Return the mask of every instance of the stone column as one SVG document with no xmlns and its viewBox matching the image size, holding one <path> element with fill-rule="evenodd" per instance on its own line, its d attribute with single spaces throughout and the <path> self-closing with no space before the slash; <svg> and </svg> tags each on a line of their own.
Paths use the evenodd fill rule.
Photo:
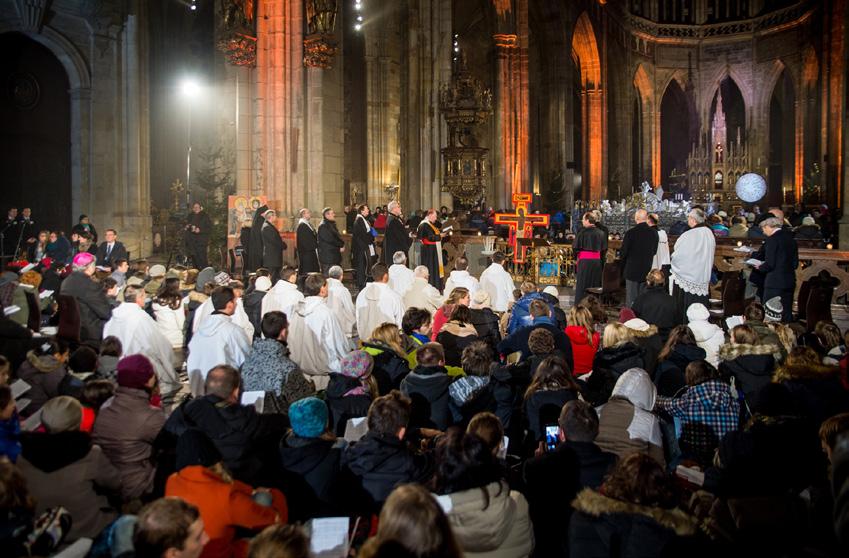
<svg viewBox="0 0 849 558">
<path fill-rule="evenodd" d="M 524 49 L 519 34 L 496 34 L 494 38 L 497 61 L 496 104 L 497 134 L 498 140 L 495 171 L 495 204 L 499 207 L 509 207 L 512 193 L 530 191 L 528 155 L 529 138 L 528 133 L 529 103 L 528 83 L 527 36 L 524 41 Z"/>
</svg>

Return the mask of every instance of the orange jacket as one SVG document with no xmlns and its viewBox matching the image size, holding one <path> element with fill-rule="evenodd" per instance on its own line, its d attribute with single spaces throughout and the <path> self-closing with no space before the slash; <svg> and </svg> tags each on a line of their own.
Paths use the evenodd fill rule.
<svg viewBox="0 0 849 558">
<path fill-rule="evenodd" d="M 202 466 L 188 466 L 170 476 L 167 482 L 165 495 L 179 497 L 197 507 L 203 520 L 206 532 L 210 539 L 203 552 L 202 557 L 228 558 L 246 556 L 247 545 L 245 541 L 235 541 L 235 526 L 250 529 L 261 529 L 276 522 L 285 523 L 288 518 L 285 496 L 278 490 L 272 489 L 272 507 L 267 507 L 257 504 L 252 498 L 253 488 L 239 481 L 227 482 L 209 469 Z"/>
</svg>

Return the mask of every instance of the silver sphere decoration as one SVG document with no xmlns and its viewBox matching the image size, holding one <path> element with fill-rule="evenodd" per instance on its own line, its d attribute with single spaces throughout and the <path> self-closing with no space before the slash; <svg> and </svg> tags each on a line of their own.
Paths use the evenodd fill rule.
<svg viewBox="0 0 849 558">
<path fill-rule="evenodd" d="M 760 200 L 766 194 L 767 188 L 765 180 L 761 175 L 754 173 L 746 173 L 738 178 L 735 187 L 737 195 L 743 202 L 754 203 Z"/>
</svg>

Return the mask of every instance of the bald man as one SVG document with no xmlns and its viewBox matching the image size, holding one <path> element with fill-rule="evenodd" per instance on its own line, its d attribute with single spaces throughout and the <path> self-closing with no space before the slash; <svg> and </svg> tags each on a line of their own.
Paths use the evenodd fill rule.
<svg viewBox="0 0 849 558">
<path fill-rule="evenodd" d="M 645 280 L 647 273 L 651 270 L 651 266 L 658 247 L 658 233 L 656 229 L 648 225 L 647 221 L 648 215 L 647 211 L 639 208 L 634 215 L 636 225 L 627 231 L 624 236 L 620 253 L 626 284 L 626 306 L 630 307 L 636 299 L 645 289 Z"/>
</svg>

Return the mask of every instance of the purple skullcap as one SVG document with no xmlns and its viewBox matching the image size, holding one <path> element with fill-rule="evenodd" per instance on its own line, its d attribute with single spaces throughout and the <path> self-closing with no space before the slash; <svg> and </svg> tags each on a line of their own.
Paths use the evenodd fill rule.
<svg viewBox="0 0 849 558">
<path fill-rule="evenodd" d="M 94 262 L 95 259 L 93 255 L 87 252 L 81 252 L 75 255 L 72 262 L 74 266 L 83 267 L 87 266 Z"/>
</svg>

